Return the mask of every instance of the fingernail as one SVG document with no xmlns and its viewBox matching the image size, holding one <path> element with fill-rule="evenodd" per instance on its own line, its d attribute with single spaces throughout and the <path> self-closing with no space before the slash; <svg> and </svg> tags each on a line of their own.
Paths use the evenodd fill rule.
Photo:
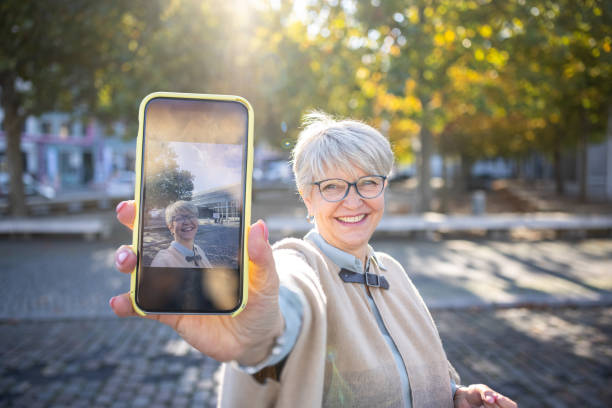
<svg viewBox="0 0 612 408">
<path fill-rule="evenodd" d="M 492 396 L 488 396 L 487 395 L 486 400 L 489 403 L 493 403 L 495 401 L 493 397 Z"/>
<path fill-rule="evenodd" d="M 128 203 L 125 201 L 120 202 L 117 206 L 116 209 L 116 211 L 117 213 L 121 211 L 121 209 Z"/>
<path fill-rule="evenodd" d="M 116 297 L 111 297 L 109 300 L 109 304 L 112 309 L 113 307 L 113 305 L 115 301 Z"/>
<path fill-rule="evenodd" d="M 264 232 L 265 240 L 268 241 L 269 237 L 269 232 L 266 224 L 263 220 L 262 222 L 264 230 Z"/>
<path fill-rule="evenodd" d="M 125 260 L 127 258 L 128 254 L 126 251 L 122 251 L 117 254 L 117 262 L 118 264 L 122 264 Z"/>
</svg>

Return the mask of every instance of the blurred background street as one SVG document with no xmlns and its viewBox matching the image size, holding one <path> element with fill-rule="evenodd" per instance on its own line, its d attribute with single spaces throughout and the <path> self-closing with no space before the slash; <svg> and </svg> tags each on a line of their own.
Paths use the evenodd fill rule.
<svg viewBox="0 0 612 408">
<path fill-rule="evenodd" d="M 402 263 L 432 311 L 451 362 L 455 365 L 465 383 L 485 383 L 515 399 L 521 407 L 609 407 L 612 393 L 612 15 L 609 1 L 523 0 L 500 2 L 485 0 L 171 0 L 56 0 L 51 2 L 1 1 L 0 6 L 0 306 L 0 407 L 214 407 L 219 364 L 192 349 L 170 329 L 149 320 L 115 318 L 108 305 L 109 297 L 128 290 L 129 279 L 114 270 L 114 248 L 131 240 L 131 234 L 114 219 L 115 205 L 134 196 L 137 121 L 139 100 L 155 90 L 243 95 L 253 105 L 255 138 L 252 220 L 265 219 L 273 242 L 287 236 L 303 236 L 311 227 L 295 190 L 289 160 L 304 114 L 313 109 L 367 121 L 389 138 L 396 158 L 386 194 L 385 213 L 371 244 L 378 250 L 390 253 Z M 216 209 L 225 208 L 224 216 L 202 226 L 201 234 L 222 229 L 229 234 L 236 205 L 217 195 Z M 164 194 L 170 202 L 179 198 L 177 183 L 169 183 Z M 180 193 L 195 201 L 204 195 L 192 187 Z M 163 223 L 159 220 L 155 231 L 169 240 Z M 229 248 L 220 248 L 216 256 L 224 257 Z"/>
<path fill-rule="evenodd" d="M 511 233 L 493 239 L 478 231 L 457 236 L 434 235 L 402 236 L 379 233 L 371 244 L 377 249 L 391 254 L 402 263 L 432 310 L 449 357 L 466 383 L 486 383 L 504 392 L 525 407 L 608 406 L 612 381 L 612 272 L 612 241 L 611 237 L 545 238 L 553 232 L 537 231 L 514 238 Z M 144 319 L 116 319 L 108 306 L 108 298 L 129 289 L 129 278 L 114 270 L 114 249 L 132 238 L 128 230 L 115 221 L 113 211 L 88 213 L 88 217 L 101 217 L 112 228 L 107 238 L 87 240 L 67 235 L 49 236 L 39 235 L 6 237 L 0 241 L 0 268 L 4 284 L 0 288 L 0 336 L 3 346 L 0 352 L 0 400 L 3 406 L 36 407 L 91 406 L 126 407 L 215 406 L 219 364 L 195 351 L 167 327 Z M 271 222 L 277 215 L 275 204 L 287 212 L 302 211 L 291 189 L 283 193 L 259 191 L 255 196 L 269 198 L 254 202 L 254 214 Z M 271 236 L 279 236 L 281 231 L 271 231 Z M 285 197 L 285 203 L 279 205 L 279 197 Z"/>
</svg>

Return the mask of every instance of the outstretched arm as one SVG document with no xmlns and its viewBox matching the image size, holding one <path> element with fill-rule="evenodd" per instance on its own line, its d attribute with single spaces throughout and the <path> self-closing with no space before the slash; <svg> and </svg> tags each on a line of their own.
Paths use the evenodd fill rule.
<svg viewBox="0 0 612 408">
<path fill-rule="evenodd" d="M 157 320 L 170 326 L 190 344 L 203 353 L 219 361 L 228 361 L 235 360 L 244 365 L 253 365 L 258 363 L 268 355 L 276 337 L 283 333 L 284 323 L 279 306 L 279 282 L 271 247 L 268 242 L 268 231 L 263 221 L 259 221 L 251 226 L 248 238 L 249 272 L 248 305 L 237 317 L 225 316 L 178 315 L 147 315 L 147 318 Z M 115 260 L 117 269 L 124 273 L 132 273 L 136 264 L 136 255 L 128 245 L 123 245 L 116 251 Z M 109 303 L 115 314 L 121 317 L 136 316 L 128 292 L 111 298 Z M 129 228 L 133 228 L 135 213 L 134 201 L 126 201 L 117 206 L 117 219 Z"/>
</svg>

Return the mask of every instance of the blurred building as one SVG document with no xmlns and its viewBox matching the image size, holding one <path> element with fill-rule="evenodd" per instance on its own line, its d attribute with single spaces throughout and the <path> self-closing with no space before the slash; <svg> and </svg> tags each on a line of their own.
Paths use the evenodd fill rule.
<svg viewBox="0 0 612 408">
<path fill-rule="evenodd" d="M 241 202 L 237 199 L 241 196 L 240 185 L 214 189 L 193 195 L 191 202 L 198 207 L 200 212 L 199 216 L 212 219 L 216 223 L 226 223 L 239 221 L 241 214 Z"/>
<path fill-rule="evenodd" d="M 89 188 L 103 188 L 108 181 L 123 171 L 134 171 L 135 141 L 124 141 L 118 136 L 124 132 L 119 124 L 108 130 L 94 120 L 84 121 L 77 119 L 72 114 L 53 112 L 36 117 L 27 117 L 22 130 L 21 147 L 24 168 L 24 172 L 33 177 L 38 183 L 53 187 L 56 191 Z M 3 113 L 0 109 L 0 173 L 8 173 L 8 166 L 6 152 L 6 137 L 3 125 Z"/>
<path fill-rule="evenodd" d="M 588 200 L 597 201 L 612 201 L 612 129 L 610 129 L 605 139 L 599 143 L 592 143 L 587 146 L 586 157 L 586 192 Z M 561 159 L 561 167 L 566 195 L 577 197 L 580 193 L 580 184 L 583 158 L 579 149 L 563 152 Z M 535 151 L 530 157 L 517 164 L 517 177 L 533 180 L 554 180 L 555 176 L 553 164 L 549 158 Z"/>
</svg>

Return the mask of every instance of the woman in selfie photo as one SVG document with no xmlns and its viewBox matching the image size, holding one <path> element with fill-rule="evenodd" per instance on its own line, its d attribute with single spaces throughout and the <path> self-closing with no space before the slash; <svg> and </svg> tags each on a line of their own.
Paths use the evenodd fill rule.
<svg viewBox="0 0 612 408">
<path fill-rule="evenodd" d="M 372 127 L 356 120 L 336 120 L 321 112 L 308 115 L 293 152 L 293 167 L 298 191 L 306 206 L 313 228 L 303 239 L 287 238 L 270 247 L 267 228 L 261 220 L 252 225 L 248 239 L 248 251 L 250 259 L 248 305 L 238 316 L 151 316 L 177 330 L 185 340 L 206 355 L 224 363 L 218 402 L 221 407 L 405 407 L 512 408 L 518 406 L 512 400 L 482 384 L 463 387 L 448 360 L 434 322 L 420 295 L 401 265 L 389 255 L 377 251 L 368 244 L 383 215 L 387 179 L 393 164 L 393 154 L 388 140 Z M 117 250 L 117 266 L 120 271 L 130 273 L 137 259 L 128 245 Z M 118 316 L 135 316 L 128 293 L 111 298 L 111 306 Z M 133 225 L 134 203 L 120 207 L 117 218 L 126 225 Z"/>
<path fill-rule="evenodd" d="M 203 250 L 195 243 L 195 239 L 198 229 L 198 208 L 193 204 L 186 201 L 177 201 L 167 206 L 165 210 L 165 216 L 166 224 L 173 238 L 173 240 L 168 248 L 160 250 L 152 260 L 151 267 L 208 268 L 212 267 Z"/>
</svg>

